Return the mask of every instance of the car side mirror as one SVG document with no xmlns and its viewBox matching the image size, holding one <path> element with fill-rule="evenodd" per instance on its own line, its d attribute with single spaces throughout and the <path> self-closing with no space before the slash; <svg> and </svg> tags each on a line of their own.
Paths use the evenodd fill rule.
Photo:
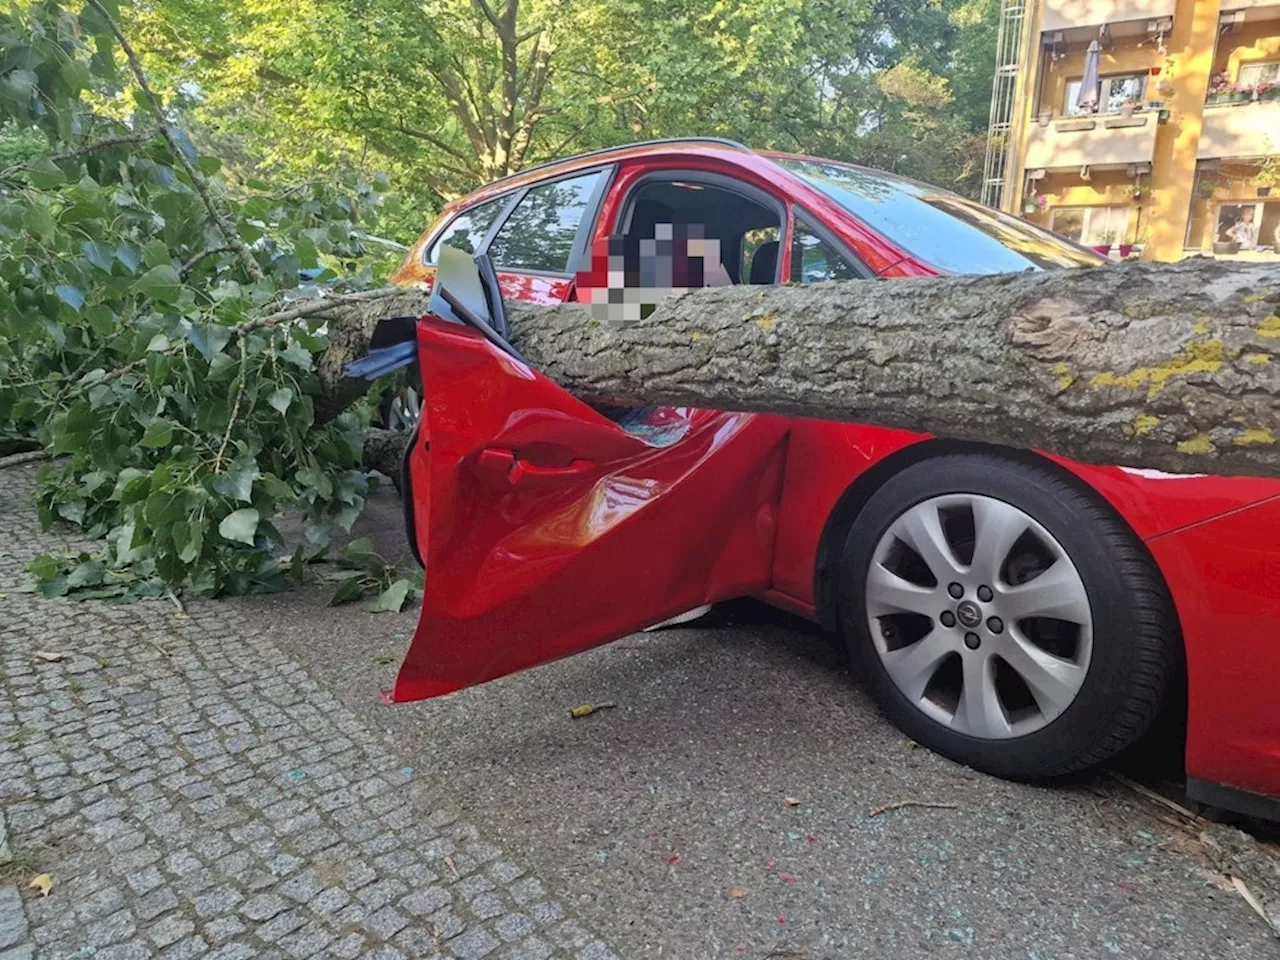
<svg viewBox="0 0 1280 960">
<path fill-rule="evenodd" d="M 524 360 L 507 340 L 509 328 L 496 272 L 488 255 L 475 257 L 459 249 L 443 244 L 440 249 L 436 275 L 428 310 L 431 314 L 476 328 L 495 344 L 519 359 Z"/>
</svg>

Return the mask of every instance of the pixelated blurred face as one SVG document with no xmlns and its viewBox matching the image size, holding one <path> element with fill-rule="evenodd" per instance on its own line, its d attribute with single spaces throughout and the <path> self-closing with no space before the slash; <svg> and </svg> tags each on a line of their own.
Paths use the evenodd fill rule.
<svg viewBox="0 0 1280 960">
<path fill-rule="evenodd" d="M 706 286 L 726 285 L 732 282 L 721 262 L 719 239 L 705 237 L 703 224 L 656 223 L 651 236 L 627 235 L 599 240 L 593 246 L 590 270 L 578 273 L 576 280 L 579 301 L 588 305 L 594 319 L 602 321 L 636 321 L 652 314 L 658 302 L 667 296 Z"/>
</svg>

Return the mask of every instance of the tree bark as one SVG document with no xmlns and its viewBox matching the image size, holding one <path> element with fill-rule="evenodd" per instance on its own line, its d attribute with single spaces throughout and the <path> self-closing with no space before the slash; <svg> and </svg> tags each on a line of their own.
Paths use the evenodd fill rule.
<svg viewBox="0 0 1280 960">
<path fill-rule="evenodd" d="M 1280 271 L 1273 266 L 1195 260 L 1176 265 L 1129 264 L 1103 268 L 979 277 L 825 283 L 807 286 L 711 288 L 668 297 L 645 321 L 623 323 L 594 319 L 582 305 L 543 308 L 509 304 L 513 343 L 534 367 L 589 404 L 682 405 L 861 422 L 950 438 L 1045 450 L 1081 461 L 1189 472 L 1280 475 Z M 415 312 L 426 309 L 420 293 Z"/>
</svg>

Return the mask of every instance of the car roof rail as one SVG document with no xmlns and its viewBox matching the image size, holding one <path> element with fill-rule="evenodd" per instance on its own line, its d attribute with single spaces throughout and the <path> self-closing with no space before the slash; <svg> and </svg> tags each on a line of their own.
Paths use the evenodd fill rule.
<svg viewBox="0 0 1280 960">
<path fill-rule="evenodd" d="M 691 143 L 704 143 L 729 147 L 741 152 L 752 153 L 751 148 L 740 142 L 731 139 L 716 137 L 674 137 L 648 140 L 602 148 L 596 150 L 544 162 L 515 172 L 484 185 L 490 187 L 527 174 L 568 162 L 597 157 L 604 157 L 614 153 L 640 147 L 645 147 Z"/>
</svg>

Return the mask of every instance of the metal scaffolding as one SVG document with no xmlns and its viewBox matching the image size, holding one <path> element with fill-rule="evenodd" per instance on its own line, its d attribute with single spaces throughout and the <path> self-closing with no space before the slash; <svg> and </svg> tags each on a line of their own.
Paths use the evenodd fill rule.
<svg viewBox="0 0 1280 960">
<path fill-rule="evenodd" d="M 993 81 L 993 90 L 984 162 L 981 199 L 984 204 L 999 207 L 1004 186 L 1008 158 L 1013 145 L 1009 142 L 1019 77 L 1024 22 L 1027 11 L 1027 0 L 1002 0 L 997 37 L 996 63 Z"/>
</svg>

